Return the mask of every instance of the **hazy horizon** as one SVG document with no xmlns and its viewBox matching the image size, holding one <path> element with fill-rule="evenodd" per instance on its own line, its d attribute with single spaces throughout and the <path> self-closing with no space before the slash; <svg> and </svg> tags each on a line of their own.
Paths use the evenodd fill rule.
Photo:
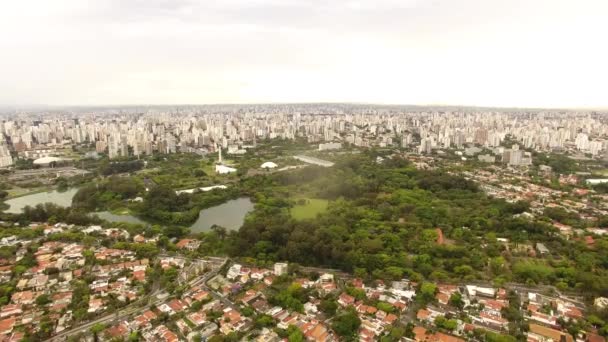
<svg viewBox="0 0 608 342">
<path fill-rule="evenodd" d="M 53 111 L 72 110 L 127 109 L 150 108 L 164 108 L 216 107 L 229 106 L 241 107 L 252 106 L 295 106 L 304 105 L 308 106 L 319 105 L 335 106 L 342 105 L 366 107 L 364 106 L 377 107 L 386 107 L 409 108 L 414 111 L 417 110 L 461 110 L 465 111 L 482 110 L 509 111 L 586 111 L 594 111 L 603 112 L 608 111 L 608 107 L 604 108 L 598 107 L 574 107 L 570 108 L 560 107 L 520 107 L 510 106 L 508 107 L 492 106 L 426 104 L 370 103 L 342 102 L 260 102 L 256 103 L 253 102 L 249 103 L 220 103 L 190 104 L 185 103 L 167 104 L 113 104 L 107 105 L 101 104 L 79 105 L 6 105 L 0 104 L 0 113 L 8 111 Z"/>
<path fill-rule="evenodd" d="M 230 0 L 218 2 L 187 0 L 163 1 L 114 0 L 102 1 L 59 0 L 55 1 L 26 0 L 3 4 L 0 14 L 2 61 L 0 65 L 0 105 L 7 108 L 38 107 L 78 107 L 231 104 L 341 103 L 434 107 L 472 107 L 603 110 L 608 108 L 604 82 L 608 77 L 608 47 L 603 42 L 608 34 L 608 2 L 601 0 L 515 0 L 511 1 L 491 0 L 387 0 L 367 1 L 337 0 L 332 2 L 288 0 Z"/>
</svg>

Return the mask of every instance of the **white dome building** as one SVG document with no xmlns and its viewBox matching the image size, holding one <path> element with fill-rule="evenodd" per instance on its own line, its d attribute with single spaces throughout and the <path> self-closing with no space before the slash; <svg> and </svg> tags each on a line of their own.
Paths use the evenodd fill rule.
<svg viewBox="0 0 608 342">
<path fill-rule="evenodd" d="M 278 165 L 276 163 L 272 162 L 266 162 L 261 165 L 262 170 L 263 169 L 273 169 L 277 167 Z"/>
<path fill-rule="evenodd" d="M 43 157 L 33 161 L 33 164 L 38 165 L 44 166 L 48 166 L 52 163 L 56 163 L 64 161 L 64 159 L 56 157 Z"/>
</svg>

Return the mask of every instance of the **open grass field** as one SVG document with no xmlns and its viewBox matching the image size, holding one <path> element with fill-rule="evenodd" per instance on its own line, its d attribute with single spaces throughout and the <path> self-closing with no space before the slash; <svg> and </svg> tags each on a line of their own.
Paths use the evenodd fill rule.
<svg viewBox="0 0 608 342">
<path fill-rule="evenodd" d="M 328 204 L 328 200 L 321 199 L 307 198 L 303 198 L 308 202 L 305 204 L 298 204 L 293 207 L 290 212 L 293 218 L 297 220 L 301 220 L 305 219 L 314 218 L 319 214 L 325 212 L 327 209 Z"/>
<path fill-rule="evenodd" d="M 608 176 L 608 169 L 598 169 L 593 171 L 592 174 L 595 175 L 599 176 L 604 177 Z"/>
</svg>

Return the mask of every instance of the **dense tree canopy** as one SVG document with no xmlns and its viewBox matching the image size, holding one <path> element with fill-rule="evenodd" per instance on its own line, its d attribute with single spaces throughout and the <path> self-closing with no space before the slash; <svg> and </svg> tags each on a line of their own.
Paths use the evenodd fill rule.
<svg viewBox="0 0 608 342">
<path fill-rule="evenodd" d="M 588 249 L 580 242 L 563 240 L 548 220 L 568 221 L 580 218 L 554 210 L 546 212 L 548 217 L 534 220 L 515 216 L 529 209 L 529 204 L 524 202 L 509 203 L 488 197 L 474 183 L 459 176 L 443 172 L 417 170 L 402 159 L 378 164 L 373 156 L 364 153 L 342 157 L 333 168 L 309 167 L 291 172 L 260 176 L 246 180 L 242 185 L 264 184 L 264 190 L 255 192 L 256 210 L 250 215 L 238 233 L 229 235 L 226 245 L 231 255 L 252 257 L 262 261 L 287 260 L 305 265 L 322 265 L 354 272 L 359 276 L 392 280 L 407 277 L 416 280 L 453 281 L 479 279 L 551 284 L 574 289 L 586 286 L 597 292 L 608 293 L 608 274 L 605 269 L 608 264 L 608 253 L 605 248 Z M 309 220 L 294 220 L 289 214 L 289 203 L 284 200 L 288 193 L 304 193 L 311 197 L 331 200 L 327 212 Z M 556 255 L 566 256 L 562 260 L 530 258 L 528 252 L 536 242 L 542 242 Z M 516 248 L 510 251 L 496 237 L 507 238 Z M 608 245 L 608 241 L 600 240 L 597 244 Z"/>
</svg>

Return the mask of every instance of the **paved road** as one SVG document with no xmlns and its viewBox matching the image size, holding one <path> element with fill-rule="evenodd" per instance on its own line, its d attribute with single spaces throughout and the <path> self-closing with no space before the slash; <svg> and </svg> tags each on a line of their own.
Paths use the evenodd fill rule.
<svg viewBox="0 0 608 342">
<path fill-rule="evenodd" d="M 121 310 L 116 313 L 108 314 L 101 317 L 95 320 L 72 328 L 73 329 L 66 330 L 46 340 L 55 342 L 64 341 L 68 337 L 72 335 L 77 334 L 81 332 L 87 332 L 93 326 L 98 323 L 107 323 L 116 320 L 120 320 L 125 318 L 139 311 L 147 310 L 150 305 L 156 305 L 161 303 L 166 299 L 157 299 L 147 305 L 139 306 L 141 302 L 139 303 Z M 161 292 L 159 291 L 143 298 L 153 298 Z"/>
<path fill-rule="evenodd" d="M 98 323 L 108 323 L 122 320 L 136 313 L 145 311 L 152 305 L 159 305 L 164 302 L 167 298 L 159 299 L 155 297 L 162 291 L 158 290 L 141 299 L 151 298 L 155 298 L 155 300 L 140 307 L 141 301 L 115 313 L 105 315 L 95 320 L 72 328 L 73 329 L 66 330 L 48 339 L 49 342 L 56 342 L 65 341 L 69 336 L 77 334 L 81 332 L 87 332 L 94 325 Z M 193 280 L 189 283 L 189 287 L 193 287 L 199 285 L 209 292 L 213 297 L 222 301 L 226 306 L 226 300 L 229 304 L 228 307 L 234 305 L 225 298 L 219 295 L 207 287 L 206 282 L 210 279 L 215 276 L 228 260 L 227 257 L 220 266 L 213 270 L 205 274 L 201 277 Z"/>
<path fill-rule="evenodd" d="M 194 281 L 191 287 L 195 286 L 199 286 L 209 293 L 213 298 L 222 302 L 225 307 L 230 307 L 236 310 L 237 306 L 233 302 L 229 300 L 225 297 L 219 294 L 209 287 L 208 288 L 207 282 L 218 274 L 220 269 L 222 269 L 229 260 L 229 259 L 225 258 L 220 266 L 214 269 L 214 270 L 207 273 L 202 277 Z"/>
</svg>

